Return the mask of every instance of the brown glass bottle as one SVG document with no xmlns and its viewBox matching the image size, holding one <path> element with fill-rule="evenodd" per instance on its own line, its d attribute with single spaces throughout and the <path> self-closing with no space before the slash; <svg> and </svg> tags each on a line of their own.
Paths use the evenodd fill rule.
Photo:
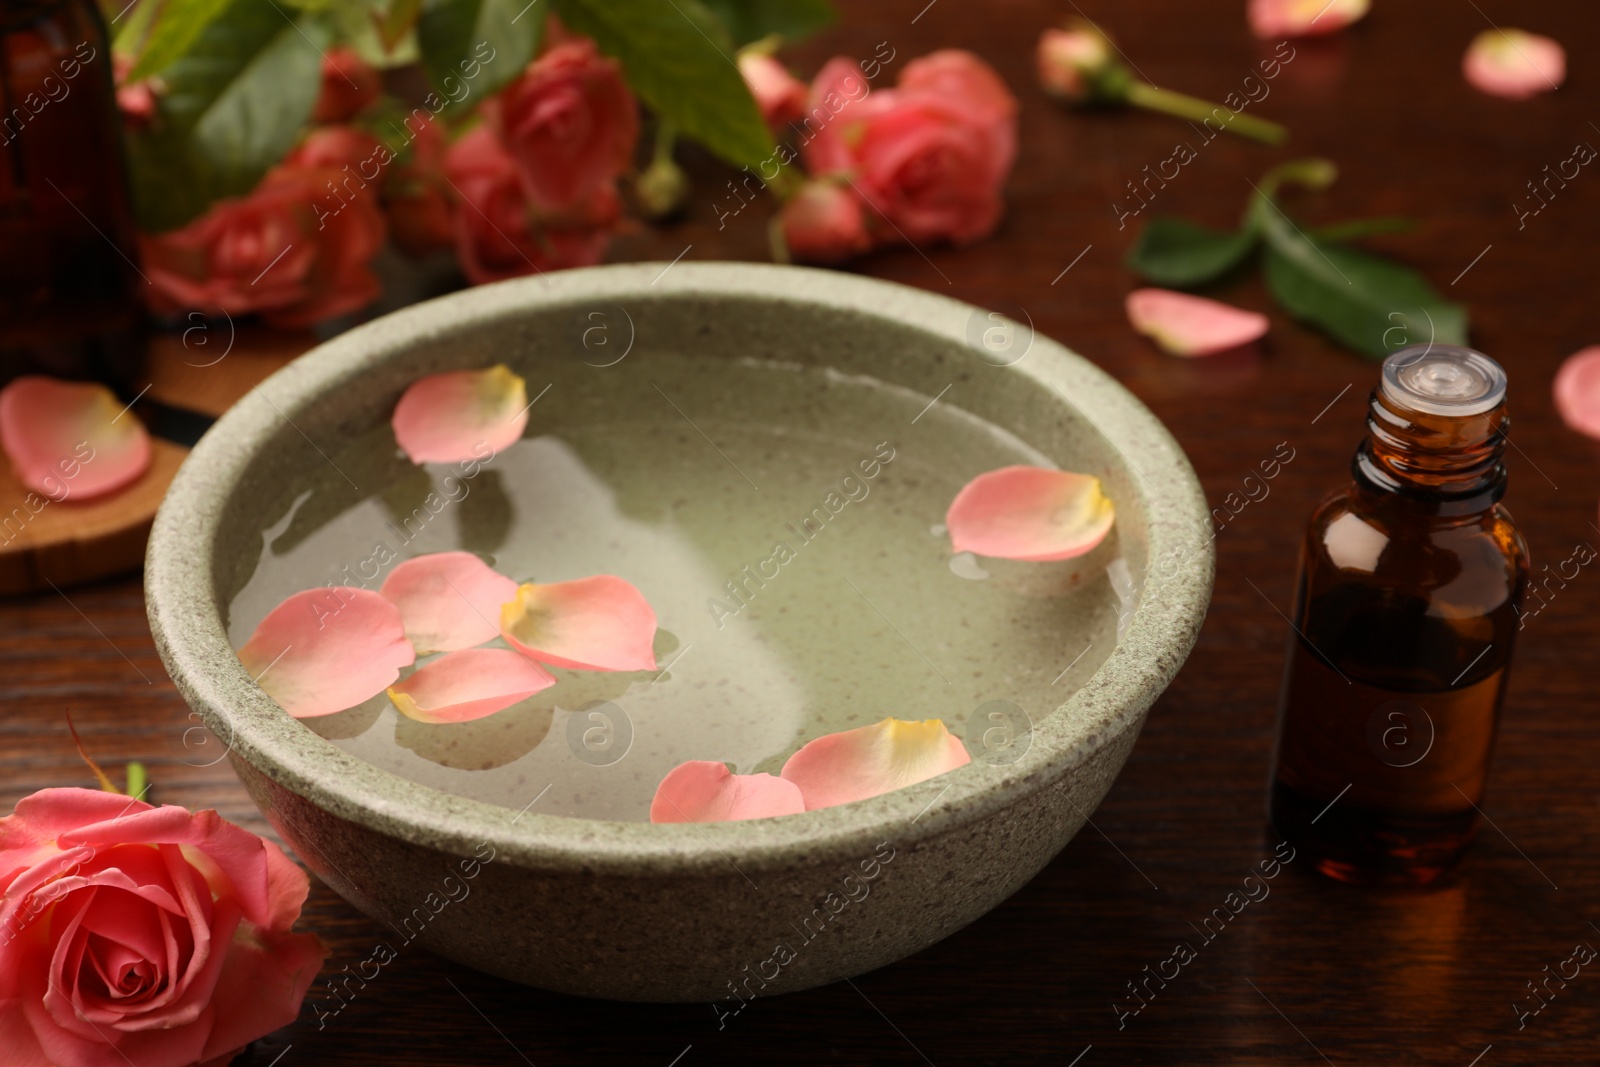
<svg viewBox="0 0 1600 1067">
<path fill-rule="evenodd" d="M 1469 349 L 1431 344 L 1390 355 L 1368 405 L 1368 435 L 1355 453 L 1352 484 L 1328 496 L 1314 512 L 1305 538 L 1280 709 L 1271 801 L 1272 820 L 1286 838 L 1328 876 L 1354 882 L 1427 884 L 1457 863 L 1475 836 L 1529 566 L 1525 544 L 1500 500 L 1505 491 L 1506 375 L 1492 359 Z"/>
<path fill-rule="evenodd" d="M 107 33 L 94 0 L 3 0 L 0 4 L 0 382 L 28 371 L 68 377 L 97 377 L 124 385 L 133 379 L 143 354 L 144 315 L 139 298 L 138 252 L 130 209 Z"/>
</svg>

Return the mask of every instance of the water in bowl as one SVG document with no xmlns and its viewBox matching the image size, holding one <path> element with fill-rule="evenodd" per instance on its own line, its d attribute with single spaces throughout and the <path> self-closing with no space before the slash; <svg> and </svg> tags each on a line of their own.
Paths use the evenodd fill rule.
<svg viewBox="0 0 1600 1067">
<path fill-rule="evenodd" d="M 1066 701 L 1111 653 L 1131 596 L 1115 533 L 1089 556 L 1051 564 L 952 556 L 942 517 L 958 489 L 978 473 L 1014 463 L 1053 465 L 1013 434 L 959 410 L 959 394 L 939 400 L 869 379 L 788 364 L 659 356 L 598 387 L 561 369 L 528 378 L 534 402 L 525 439 L 479 465 L 414 467 L 398 454 L 387 424 L 336 450 L 281 505 L 252 574 L 228 606 L 229 631 L 236 648 L 283 596 L 328 582 L 377 588 L 396 561 L 427 553 L 465 548 L 518 581 L 554 582 L 609 572 L 636 584 L 658 615 L 657 672 L 609 673 L 552 669 L 558 684 L 498 714 L 466 724 L 426 725 L 400 716 L 383 694 L 352 710 L 303 723 L 346 752 L 402 778 L 469 798 L 542 814 L 643 821 L 659 779 L 685 759 L 725 760 L 737 773 L 775 772 L 806 740 L 888 718 L 941 718 L 977 757 L 1001 763 L 1021 755 L 1028 729 Z"/>
</svg>

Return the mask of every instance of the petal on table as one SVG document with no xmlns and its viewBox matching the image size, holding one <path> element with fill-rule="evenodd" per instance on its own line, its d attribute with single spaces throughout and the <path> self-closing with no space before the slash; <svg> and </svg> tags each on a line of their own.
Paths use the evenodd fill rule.
<svg viewBox="0 0 1600 1067">
<path fill-rule="evenodd" d="M 1564 422 L 1571 428 L 1592 438 L 1600 439 L 1600 346 L 1589 346 L 1567 358 L 1556 375 L 1553 388 L 1555 404 Z"/>
<path fill-rule="evenodd" d="M 806 744 L 787 761 L 780 775 L 800 787 L 808 811 L 876 796 L 932 778 L 967 764 L 971 760 L 961 740 L 950 734 L 940 719 L 912 721 L 888 718 L 876 724 L 820 737 Z"/>
<path fill-rule="evenodd" d="M 954 552 L 972 552 L 982 556 L 1030 561 L 1052 561 L 1076 557 L 1095 549 L 1109 532 L 1115 520 L 1115 507 L 1102 490 L 1099 479 L 1089 475 L 1018 465 L 981 474 L 962 488 L 948 509 L 946 520 Z"/>
<path fill-rule="evenodd" d="M 1564 80 L 1566 69 L 1565 51 L 1559 43 L 1550 38 L 1515 29 L 1492 29 L 1484 31 L 1474 38 L 1463 58 L 1463 74 L 1468 83 L 1486 93 L 1513 99 L 1523 99 L 1556 89 Z"/>
<path fill-rule="evenodd" d="M 522 435 L 529 417 L 525 381 L 502 364 L 480 371 L 455 371 L 423 377 L 406 389 L 396 406 L 391 423 L 399 446 L 414 463 L 452 463 L 484 458 L 515 443 Z"/>
<path fill-rule="evenodd" d="M 19 377 L 0 390 L 0 442 L 23 485 L 56 501 L 85 499 L 115 491 L 139 478 L 151 463 L 151 443 L 147 432 L 135 414 L 123 405 L 107 387 L 97 383 L 69 382 L 38 375 Z"/>
<path fill-rule="evenodd" d="M 501 607 L 515 598 L 518 586 L 515 581 L 498 573 L 471 552 L 453 551 L 416 556 L 397 565 L 380 587 L 379 593 L 399 608 L 407 636 L 419 654 L 468 649 L 498 637 Z"/>
<path fill-rule="evenodd" d="M 1125 303 L 1128 318 L 1136 331 L 1152 338 L 1166 353 L 1182 356 L 1206 356 L 1229 350 L 1259 339 L 1268 331 L 1269 321 L 1266 316 L 1205 298 L 1163 289 L 1145 288 L 1128 293 Z"/>
<path fill-rule="evenodd" d="M 400 668 L 414 663 L 415 653 L 405 634 L 398 608 L 376 592 L 346 587 L 323 587 L 291 595 L 263 619 L 237 655 L 258 684 L 292 716 L 302 718 L 332 714 L 355 706 L 382 692 L 397 679 Z"/>
<path fill-rule="evenodd" d="M 618 671 L 650 670 L 656 667 L 653 645 L 657 623 L 655 613 L 638 589 L 621 578 L 606 575 L 552 584 L 524 584 L 501 610 L 500 631 L 505 640 L 523 654 L 547 664 L 574 669 Z"/>
<path fill-rule="evenodd" d="M 717 761 L 688 761 L 673 769 L 661 780 L 651 805 L 650 818 L 653 823 L 702 822 L 731 821 L 802 813 L 807 809 L 799 787 L 786 779 L 768 774 L 739 775 L 731 773 L 725 764 Z"/>
<path fill-rule="evenodd" d="M 420 668 L 403 681 L 388 688 L 388 694 L 398 710 L 407 717 L 423 723 L 462 723 L 494 714 L 556 683 L 554 677 L 534 662 L 512 649 L 467 649 L 450 653 Z"/>
<path fill-rule="evenodd" d="M 1370 9 L 1370 0 L 1249 0 L 1248 17 L 1253 34 L 1264 39 L 1311 36 L 1335 32 L 1364 17 Z"/>
</svg>

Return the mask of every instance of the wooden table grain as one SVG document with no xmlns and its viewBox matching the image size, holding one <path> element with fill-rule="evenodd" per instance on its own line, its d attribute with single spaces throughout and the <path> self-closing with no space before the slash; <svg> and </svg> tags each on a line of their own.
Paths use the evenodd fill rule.
<svg viewBox="0 0 1600 1067">
<path fill-rule="evenodd" d="M 1458 877 L 1431 892 L 1377 892 L 1328 883 L 1292 862 L 1210 941 L 1196 929 L 1274 849 L 1263 801 L 1298 539 L 1312 502 L 1344 479 L 1376 368 L 1286 319 L 1253 278 L 1225 288 L 1227 299 L 1270 313 L 1274 327 L 1259 356 L 1188 362 L 1164 356 L 1128 328 L 1121 300 L 1137 282 L 1121 263 L 1141 218 L 1160 210 L 1226 226 L 1269 164 L 1320 153 L 1339 162 L 1339 183 L 1296 204 L 1310 221 L 1403 213 L 1420 228 L 1379 242 L 1472 309 L 1474 342 L 1508 367 L 1513 418 L 1510 505 L 1541 567 L 1599 540 L 1595 451 L 1556 419 L 1549 386 L 1562 357 L 1599 339 L 1600 172 L 1582 171 L 1529 217 L 1529 186 L 1582 142 L 1600 145 L 1600 89 L 1591 60 L 1600 42 L 1600 9 L 1552 0 L 1379 0 L 1367 21 L 1333 40 L 1300 42 L 1255 112 L 1288 123 L 1294 138 L 1280 150 L 1226 137 L 1205 145 L 1141 216 L 1117 223 L 1128 185 L 1196 134 L 1181 122 L 1134 113 L 1072 113 L 1052 104 L 1033 86 L 1032 51 L 1039 29 L 1079 7 L 1031 0 L 880 0 L 845 4 L 843 23 L 789 55 L 806 72 L 834 53 L 866 55 L 886 41 L 900 62 L 943 45 L 969 47 L 997 66 L 1021 98 L 1021 149 L 999 234 L 970 248 L 900 248 L 870 255 L 856 269 L 993 308 L 1015 310 L 1117 376 L 1175 431 L 1216 504 L 1282 445 L 1294 453 L 1270 488 L 1218 531 L 1216 598 L 1192 657 L 1154 710 L 1126 769 L 1089 825 L 1041 875 L 992 914 L 914 957 L 847 983 L 756 1003 L 722 1026 L 710 1005 L 641 1006 L 565 998 L 511 985 L 408 949 L 336 1017 L 313 1015 L 249 1049 L 241 1066 L 464 1064 L 990 1064 L 1422 1064 L 1454 1067 L 1595 1062 L 1600 1044 L 1600 973 L 1542 985 L 1578 942 L 1600 945 L 1600 703 L 1595 678 L 1600 577 L 1586 568 L 1525 625 L 1478 842 Z M 63 724 L 70 708 L 89 748 L 108 763 L 146 759 L 162 801 L 215 809 L 261 833 L 268 829 L 170 684 L 149 638 L 137 575 L 0 605 L 0 807 L 40 787 L 86 783 Z M 1079 0 L 1151 81 L 1218 99 L 1237 89 L 1274 46 L 1248 36 L 1242 0 Z M 1518 104 L 1479 95 L 1459 75 L 1464 47 L 1493 21 L 1553 35 L 1571 49 L 1571 81 L 1556 94 Z M 723 173 L 701 160 L 689 219 L 619 241 L 613 259 L 764 259 L 766 203 L 718 221 Z M 304 921 L 329 942 L 332 972 L 365 959 L 387 932 L 316 883 Z M 1172 980 L 1145 983 L 1182 941 L 1197 953 Z"/>
</svg>

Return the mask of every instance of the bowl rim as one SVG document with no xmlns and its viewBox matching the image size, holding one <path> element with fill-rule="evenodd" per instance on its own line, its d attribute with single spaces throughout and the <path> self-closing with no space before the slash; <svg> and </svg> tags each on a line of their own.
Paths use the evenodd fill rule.
<svg viewBox="0 0 1600 1067">
<path fill-rule="evenodd" d="M 784 817 L 723 823 L 653 824 L 550 815 L 473 800 L 405 779 L 350 755 L 287 715 L 250 678 L 229 643 L 215 591 L 216 538 L 227 503 L 240 490 L 239 477 L 259 448 L 331 386 L 423 341 L 521 314 L 595 299 L 727 297 L 819 306 L 826 311 L 863 314 L 929 333 L 941 341 L 971 344 L 969 323 L 987 310 L 897 283 L 811 268 L 737 262 L 629 263 L 565 271 L 463 290 L 388 314 L 324 342 L 267 379 L 221 416 L 185 460 L 153 522 L 144 581 L 150 626 L 163 661 L 181 693 L 235 761 L 240 760 L 321 809 L 370 830 L 459 856 L 490 846 L 496 859 L 524 867 L 642 875 L 706 873 L 729 864 L 739 875 L 832 859 L 846 862 L 869 854 L 877 842 L 907 843 L 970 825 L 1057 781 L 1143 722 L 1144 713 L 1184 663 L 1208 608 L 1215 558 L 1205 495 L 1185 454 L 1160 421 L 1126 389 L 1089 361 L 1041 335 L 1033 335 L 1025 359 L 991 372 L 1023 374 L 1051 391 L 1099 431 L 1128 467 L 1146 519 L 1149 561 L 1140 594 L 1113 653 L 1081 688 L 1034 724 L 1029 750 L 1016 762 L 997 766 L 978 759 L 947 775 L 865 801 Z M 1157 560 L 1179 561 L 1173 574 L 1154 574 Z M 276 809 L 296 839 L 306 838 L 281 806 Z"/>
</svg>

